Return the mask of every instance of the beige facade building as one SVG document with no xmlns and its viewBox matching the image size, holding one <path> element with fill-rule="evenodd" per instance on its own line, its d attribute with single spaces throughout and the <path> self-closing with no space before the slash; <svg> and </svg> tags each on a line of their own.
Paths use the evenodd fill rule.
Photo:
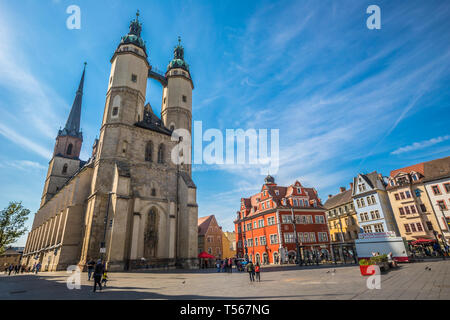
<svg viewBox="0 0 450 320">
<path fill-rule="evenodd" d="M 330 195 L 324 205 L 327 210 L 326 215 L 330 234 L 333 257 L 337 259 L 344 260 L 344 255 L 350 259 L 353 257 L 354 250 L 354 242 L 358 237 L 360 230 L 357 214 L 354 208 L 352 196 L 352 184 L 350 184 L 350 189 L 346 190 L 346 187 L 341 187 L 339 193 L 335 195 Z"/>
<path fill-rule="evenodd" d="M 197 231 L 198 207 L 196 201 L 196 187 L 191 178 L 191 167 L 188 161 L 174 162 L 171 156 L 174 149 L 176 161 L 190 156 L 191 140 L 186 140 L 182 143 L 188 149 L 175 149 L 181 140 L 177 137 L 191 130 L 193 84 L 188 66 L 184 59 L 184 49 L 179 43 L 175 48 L 173 58 L 164 75 L 154 72 L 148 61 L 147 49 L 140 35 L 142 26 L 137 18 L 131 22 L 129 33 L 124 36 L 113 55 L 104 111 L 99 137 L 94 144 L 91 158 L 86 162 L 80 160 L 79 156 L 83 138 L 80 129 L 81 104 L 85 72 L 84 72 L 65 128 L 59 131 L 53 157 L 50 163 L 39 210 L 36 214 L 24 251 L 24 260 L 29 266 L 40 260 L 43 270 L 61 270 L 70 265 L 84 266 L 89 259 L 104 258 L 109 270 L 126 270 L 140 267 L 142 260 L 148 265 L 191 268 L 197 266 Z M 163 87 L 161 119 L 156 115 L 146 100 L 147 78 L 156 79 Z"/>
<path fill-rule="evenodd" d="M 406 238 L 407 241 L 413 241 L 420 238 L 425 239 L 435 240 L 438 235 L 447 235 L 445 221 L 440 221 L 439 216 L 438 201 L 432 191 L 432 185 L 439 185 L 439 179 L 444 176 L 440 174 L 446 164 L 447 167 L 446 172 L 450 176 L 449 164 L 450 158 L 430 161 L 395 170 L 390 173 L 389 183 L 387 188 L 390 200 L 401 236 Z M 430 190 L 426 190 L 428 185 Z"/>
<path fill-rule="evenodd" d="M 236 233 L 234 232 L 222 232 L 222 243 L 223 247 L 222 251 L 225 258 L 232 258 L 236 256 Z"/>
</svg>

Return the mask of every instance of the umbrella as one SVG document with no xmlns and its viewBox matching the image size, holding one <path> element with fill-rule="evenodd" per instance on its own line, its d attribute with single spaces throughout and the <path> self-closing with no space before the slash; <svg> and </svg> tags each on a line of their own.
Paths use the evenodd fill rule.
<svg viewBox="0 0 450 320">
<path fill-rule="evenodd" d="M 215 257 L 205 252 L 201 252 L 198 256 L 198 258 L 214 259 L 215 259 Z"/>
</svg>

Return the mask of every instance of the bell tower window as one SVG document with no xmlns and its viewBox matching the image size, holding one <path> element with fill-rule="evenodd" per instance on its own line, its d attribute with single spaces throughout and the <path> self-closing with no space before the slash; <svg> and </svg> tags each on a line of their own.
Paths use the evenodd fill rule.
<svg viewBox="0 0 450 320">
<path fill-rule="evenodd" d="M 182 101 L 185 102 L 187 102 L 187 98 L 184 94 L 182 97 Z"/>
<path fill-rule="evenodd" d="M 73 144 L 69 144 L 68 148 L 67 149 L 67 153 L 66 151 L 67 155 L 71 155 L 72 154 Z"/>
<path fill-rule="evenodd" d="M 68 165 L 66 164 L 65 163 L 62 170 L 62 174 L 67 174 Z"/>
<path fill-rule="evenodd" d="M 133 74 L 132 73 L 131 80 L 131 81 L 136 83 L 137 81 L 137 75 Z"/>
</svg>

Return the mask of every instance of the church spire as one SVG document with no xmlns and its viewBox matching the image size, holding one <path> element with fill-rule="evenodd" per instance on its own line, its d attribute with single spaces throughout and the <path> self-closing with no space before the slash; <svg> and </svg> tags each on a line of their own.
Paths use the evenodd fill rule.
<svg viewBox="0 0 450 320">
<path fill-rule="evenodd" d="M 58 136 L 67 136 L 65 135 L 81 138 L 82 140 L 82 134 L 80 130 L 80 123 L 81 113 L 82 99 L 84 83 L 86 64 L 87 64 L 85 61 L 82 75 L 77 92 L 68 118 L 64 129 L 59 131 Z"/>
</svg>

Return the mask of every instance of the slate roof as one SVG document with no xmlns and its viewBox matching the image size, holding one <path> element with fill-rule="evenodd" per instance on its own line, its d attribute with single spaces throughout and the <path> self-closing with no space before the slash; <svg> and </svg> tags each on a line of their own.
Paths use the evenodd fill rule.
<svg viewBox="0 0 450 320">
<path fill-rule="evenodd" d="M 82 139 L 82 134 L 80 131 L 80 125 L 81 113 L 82 101 L 84 81 L 85 76 L 86 62 L 84 68 L 82 75 L 77 92 L 68 118 L 64 129 L 58 131 L 58 136 L 70 136 L 77 137 Z"/>
<path fill-rule="evenodd" d="M 430 161 L 424 163 L 424 175 L 425 177 L 424 182 L 450 177 L 450 156 L 448 157 L 447 157 Z"/>
<path fill-rule="evenodd" d="M 144 107 L 144 115 L 143 120 L 136 123 L 135 122 L 135 126 L 165 134 L 170 136 L 172 135 L 172 131 L 165 127 L 162 122 L 160 118 L 154 113 L 149 103 Z"/>
<path fill-rule="evenodd" d="M 181 171 L 180 170 L 180 174 L 186 184 L 189 188 L 196 188 L 196 186 L 191 177 L 187 172 Z"/>
<path fill-rule="evenodd" d="M 325 209 L 330 209 L 352 202 L 352 191 L 353 190 L 349 189 L 345 191 L 333 196 L 326 201 L 324 205 Z"/>
<path fill-rule="evenodd" d="M 214 215 L 211 215 L 209 216 L 198 218 L 198 235 L 205 235 L 213 218 L 214 218 Z"/>
</svg>

